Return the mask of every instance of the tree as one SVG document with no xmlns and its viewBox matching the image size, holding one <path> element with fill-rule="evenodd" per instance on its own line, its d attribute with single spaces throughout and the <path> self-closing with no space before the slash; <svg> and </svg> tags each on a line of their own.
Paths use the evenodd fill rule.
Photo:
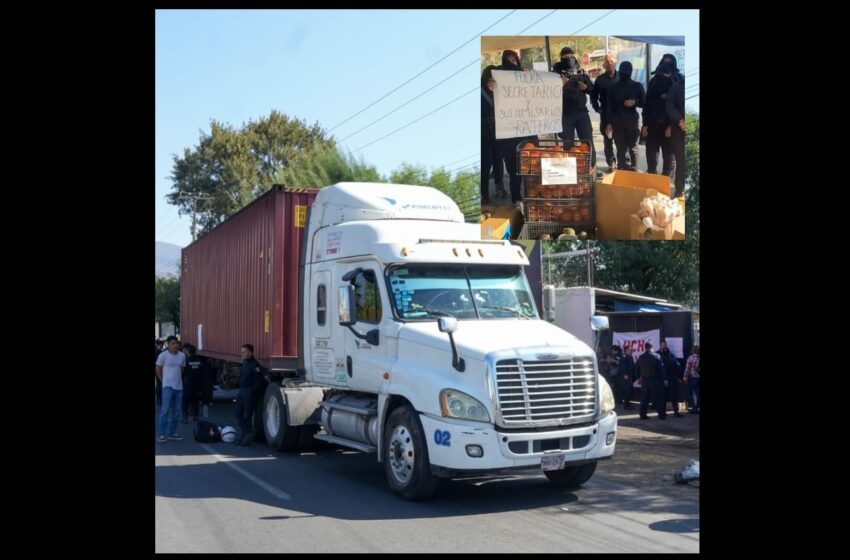
<svg viewBox="0 0 850 560">
<path fill-rule="evenodd" d="M 289 167 L 283 169 L 276 174 L 276 182 L 289 186 L 307 188 L 320 188 L 340 182 L 352 181 L 357 182 L 382 182 L 382 178 L 374 166 L 366 164 L 362 158 L 357 158 L 351 154 L 345 154 L 337 147 L 327 144 L 317 144 L 314 148 L 293 158 Z"/>
<path fill-rule="evenodd" d="M 180 281 L 178 277 L 168 277 L 164 278 L 156 278 L 155 287 L 155 321 L 164 322 L 172 322 L 179 330 L 180 314 Z"/>
<path fill-rule="evenodd" d="M 593 286 L 662 298 L 676 302 L 695 306 L 699 304 L 699 114 L 688 114 L 686 136 L 686 235 L 684 241 L 595 241 L 591 243 L 594 266 Z M 586 285 L 587 279 L 585 256 L 562 260 L 546 259 L 543 272 L 544 279 L 548 278 L 551 265 L 551 279 L 560 278 L 565 285 Z M 582 249 L 587 246 L 583 241 L 563 242 L 544 243 L 544 254 Z"/>
<path fill-rule="evenodd" d="M 443 168 L 438 168 L 430 172 L 421 166 L 405 163 L 391 173 L 388 182 L 400 184 L 430 186 L 439 190 L 454 200 L 468 219 L 472 219 L 480 214 L 479 185 L 479 172 L 475 170 L 464 171 L 456 174 L 452 177 L 451 173 Z"/>
<path fill-rule="evenodd" d="M 302 120 L 292 119 L 283 114 L 273 110 L 269 116 L 244 124 L 240 129 L 212 120 L 209 134 L 202 132 L 197 147 L 185 149 L 182 157 L 173 155 L 172 192 L 167 195 L 168 202 L 178 205 L 181 213 L 192 213 L 193 202 L 179 198 L 181 193 L 210 195 L 214 198 L 198 208 L 205 211 L 199 218 L 201 232 L 208 231 L 270 188 L 281 171 L 287 168 L 298 155 L 319 145 L 333 146 L 334 142 L 318 124 L 307 126 Z"/>
</svg>

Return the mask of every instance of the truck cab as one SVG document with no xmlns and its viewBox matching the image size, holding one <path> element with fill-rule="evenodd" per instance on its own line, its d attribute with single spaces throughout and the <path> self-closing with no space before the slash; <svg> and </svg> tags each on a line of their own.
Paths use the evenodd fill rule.
<svg viewBox="0 0 850 560">
<path fill-rule="evenodd" d="M 587 344 L 540 318 L 523 270 L 529 263 L 522 246 L 506 241 L 481 240 L 478 224 L 466 224 L 455 202 L 434 188 L 387 184 L 341 183 L 322 189 L 309 209 L 301 263 L 300 378 L 271 386 L 264 398 L 264 422 L 268 444 L 277 449 L 291 447 L 296 427 L 313 423 L 316 438 L 375 454 L 385 469 L 389 488 L 408 499 L 424 499 L 434 494 L 440 477 L 538 468 L 557 486 L 576 487 L 592 477 L 597 462 L 614 454 L 617 421 L 611 389 L 599 375 L 594 351 Z"/>
</svg>

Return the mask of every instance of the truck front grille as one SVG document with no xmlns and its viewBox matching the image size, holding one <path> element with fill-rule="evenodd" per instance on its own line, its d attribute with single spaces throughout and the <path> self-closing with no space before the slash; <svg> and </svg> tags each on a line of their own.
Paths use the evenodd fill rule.
<svg viewBox="0 0 850 560">
<path fill-rule="evenodd" d="M 560 425 L 565 420 L 576 421 L 594 416 L 596 402 L 596 387 L 593 361 L 589 358 L 574 358 L 563 360 L 541 361 L 527 361 L 516 359 L 496 361 L 496 385 L 500 416 L 504 426 Z"/>
</svg>

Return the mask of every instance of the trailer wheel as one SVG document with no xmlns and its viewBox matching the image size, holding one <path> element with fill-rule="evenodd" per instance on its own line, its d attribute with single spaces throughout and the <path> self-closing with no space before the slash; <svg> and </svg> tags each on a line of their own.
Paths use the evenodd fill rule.
<svg viewBox="0 0 850 560">
<path fill-rule="evenodd" d="M 422 427 L 417 414 L 408 405 L 394 409 L 388 419 L 385 429 L 383 441 L 384 449 L 384 466 L 388 483 L 392 491 L 398 493 L 405 499 L 414 501 L 430 498 L 437 490 L 439 479 L 431 473 L 427 445 Z"/>
<path fill-rule="evenodd" d="M 274 451 L 291 451 L 296 449 L 300 430 L 298 426 L 292 426 L 288 424 L 285 404 L 280 384 L 271 382 L 266 389 L 262 405 L 262 427 L 268 446 Z"/>
<path fill-rule="evenodd" d="M 549 480 L 556 486 L 563 488 L 575 488 L 580 486 L 589 480 L 595 472 L 597 461 L 583 465 L 570 467 L 566 467 L 562 470 L 552 471 L 548 471 L 544 473 Z"/>
</svg>

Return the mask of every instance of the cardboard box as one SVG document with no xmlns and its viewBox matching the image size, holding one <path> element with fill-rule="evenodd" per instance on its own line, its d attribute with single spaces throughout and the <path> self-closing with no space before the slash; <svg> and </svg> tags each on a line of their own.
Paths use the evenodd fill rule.
<svg viewBox="0 0 850 560">
<path fill-rule="evenodd" d="M 496 218 L 490 217 L 480 224 L 481 228 L 481 240 L 500 240 L 509 238 L 511 232 L 510 219 L 506 218 Z"/>
<path fill-rule="evenodd" d="M 598 239 L 605 240 L 627 240 L 631 238 L 630 225 L 630 216 L 640 208 L 640 202 L 645 198 L 654 195 L 654 190 L 670 197 L 671 191 L 670 177 L 645 173 L 618 170 L 604 176 L 596 185 L 596 218 L 598 230 Z M 682 226 L 680 231 L 684 232 L 684 219 L 682 218 Z"/>
</svg>

